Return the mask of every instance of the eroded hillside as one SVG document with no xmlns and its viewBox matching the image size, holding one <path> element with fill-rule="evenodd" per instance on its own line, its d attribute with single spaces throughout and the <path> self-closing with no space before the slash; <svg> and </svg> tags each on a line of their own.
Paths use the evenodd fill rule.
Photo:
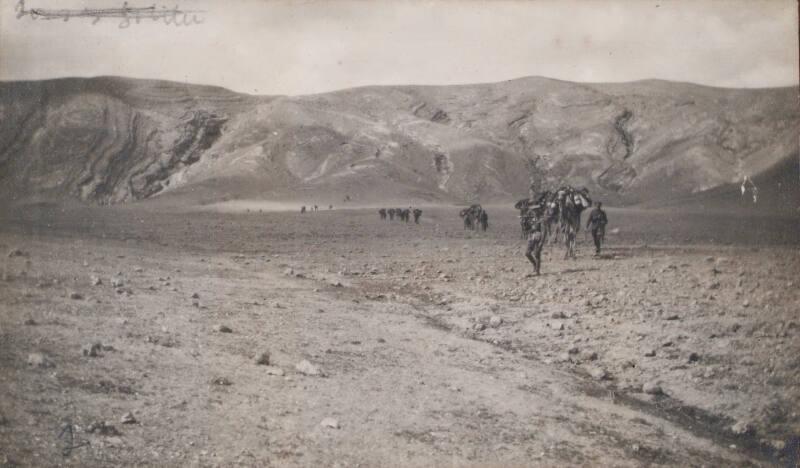
<svg viewBox="0 0 800 468">
<path fill-rule="evenodd" d="M 198 202 L 241 197 L 281 198 L 349 195 L 364 202 L 396 198 L 429 201 L 475 201 L 508 200 L 528 193 L 530 159 L 538 157 L 546 183 L 584 185 L 607 200 L 630 203 L 680 197 L 734 183 L 746 175 L 757 179 L 797 156 L 800 121 L 796 89 L 731 90 L 660 81 L 587 85 L 540 78 L 528 78 L 486 85 L 370 87 L 299 97 L 262 97 L 237 94 L 220 88 L 120 78 L 94 78 L 0 84 L 0 173 L 4 195 L 15 199 L 69 197 L 97 203 L 120 203 L 171 193 L 188 195 Z"/>
</svg>

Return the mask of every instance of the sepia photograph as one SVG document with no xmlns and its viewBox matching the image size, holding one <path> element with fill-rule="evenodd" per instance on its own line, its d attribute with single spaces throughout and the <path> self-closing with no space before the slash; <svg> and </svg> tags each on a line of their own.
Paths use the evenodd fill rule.
<svg viewBox="0 0 800 468">
<path fill-rule="evenodd" d="M 800 42 L 797 0 L 176 0 L 0 0 L 0 467 L 800 467 Z"/>
</svg>

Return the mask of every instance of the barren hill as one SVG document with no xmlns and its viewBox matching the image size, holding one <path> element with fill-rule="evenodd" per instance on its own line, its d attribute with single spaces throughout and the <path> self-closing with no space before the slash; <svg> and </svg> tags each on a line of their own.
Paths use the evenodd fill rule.
<svg viewBox="0 0 800 468">
<path fill-rule="evenodd" d="M 400 199 L 419 201 L 505 201 L 528 194 L 530 159 L 538 156 L 546 183 L 584 185 L 604 199 L 623 204 L 680 198 L 729 186 L 749 175 L 768 193 L 774 179 L 799 180 L 785 171 L 797 171 L 799 117 L 798 88 L 734 90 L 654 80 L 620 84 L 583 84 L 533 77 L 492 84 L 453 86 L 398 86 L 358 88 L 329 93 L 296 97 L 243 95 L 220 88 L 167 82 L 105 77 L 100 78 L 0 83 L 0 194 L 5 198 L 73 198 L 96 203 L 117 203 L 161 196 L 179 197 L 194 203 L 236 198 L 337 201 L 346 194 L 361 202 Z"/>
</svg>

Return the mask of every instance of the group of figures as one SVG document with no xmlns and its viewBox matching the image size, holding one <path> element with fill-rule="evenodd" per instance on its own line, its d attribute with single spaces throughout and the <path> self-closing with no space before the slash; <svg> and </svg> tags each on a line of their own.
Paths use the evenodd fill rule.
<svg viewBox="0 0 800 468">
<path fill-rule="evenodd" d="M 314 212 L 318 211 L 319 209 L 318 205 L 309 206 L 308 208 L 304 205 L 305 206 L 301 206 L 300 213 L 302 214 L 313 211 Z M 331 210 L 333 209 L 333 205 L 329 205 L 328 209 Z"/>
<path fill-rule="evenodd" d="M 575 258 L 575 245 L 580 226 L 581 215 L 584 210 L 592 206 L 592 201 L 586 188 L 576 189 L 570 186 L 565 186 L 553 191 L 547 190 L 530 199 L 522 199 L 515 204 L 515 208 L 519 210 L 522 236 L 528 239 L 528 246 L 526 252 L 526 256 L 533 265 L 536 274 L 540 273 L 542 249 L 546 241 L 557 242 L 563 238 L 565 243 L 565 258 Z M 586 227 L 591 229 L 597 256 L 600 252 L 600 247 L 604 237 L 607 218 L 599 202 L 597 208 L 591 213 Z"/>
<path fill-rule="evenodd" d="M 410 207 L 406 209 L 398 208 L 382 208 L 378 210 L 379 214 L 381 220 L 388 220 L 392 221 L 396 218 L 400 221 L 409 222 L 411 216 L 413 215 L 414 224 L 419 224 L 419 220 L 422 214 L 422 210 L 420 209 Z"/>
<path fill-rule="evenodd" d="M 463 221 L 464 229 L 476 230 L 481 229 L 485 232 L 488 228 L 488 213 L 478 204 L 474 204 L 467 208 L 464 208 L 459 214 Z"/>
</svg>

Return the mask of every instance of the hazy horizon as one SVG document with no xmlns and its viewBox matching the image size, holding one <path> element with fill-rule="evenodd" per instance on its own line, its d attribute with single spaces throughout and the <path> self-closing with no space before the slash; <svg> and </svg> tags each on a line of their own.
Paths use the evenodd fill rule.
<svg viewBox="0 0 800 468">
<path fill-rule="evenodd" d="M 734 90 L 748 90 L 794 88 L 800 88 L 800 82 L 792 85 L 742 87 L 715 86 L 689 81 L 669 80 L 657 78 L 645 78 L 627 81 L 579 81 L 565 80 L 551 77 L 534 75 L 517 77 L 503 80 L 468 83 L 447 84 L 425 83 L 407 83 L 367 84 L 318 92 L 295 94 L 282 94 L 250 93 L 242 91 L 237 91 L 226 87 L 211 83 L 189 82 L 158 78 L 115 75 L 80 76 L 74 75 L 48 78 L 24 80 L 6 80 L 0 79 L 0 83 L 49 81 L 75 79 L 101 79 L 105 78 L 147 81 L 158 81 L 174 83 L 182 83 L 189 86 L 205 86 L 222 88 L 240 94 L 255 96 L 275 96 L 298 97 L 339 92 L 356 89 L 378 87 L 431 87 L 491 85 L 520 80 L 531 79 L 540 79 L 558 81 L 569 83 L 600 85 L 630 84 L 651 81 L 660 81 L 668 83 L 683 84 L 710 88 Z"/>
<path fill-rule="evenodd" d="M 768 88 L 798 86 L 797 6 L 790 0 L 705 0 L 693 1 L 631 0 L 501 1 L 489 3 L 478 1 L 380 1 L 368 3 L 348 0 L 289 2 L 182 0 L 178 8 L 204 11 L 202 24 L 178 27 L 151 20 L 121 28 L 117 19 L 103 19 L 96 24 L 86 18 L 47 21 L 15 16 L 18 0 L 0 0 L 0 80 L 11 81 L 81 77 L 114 76 L 213 85 L 253 95 L 308 95 L 366 86 L 427 86 L 493 83 L 535 76 L 579 83 L 621 83 L 654 79 L 725 88 Z M 26 0 L 25 8 L 119 8 L 122 2 L 106 0 Z M 146 5 L 130 0 L 130 7 Z"/>
</svg>

